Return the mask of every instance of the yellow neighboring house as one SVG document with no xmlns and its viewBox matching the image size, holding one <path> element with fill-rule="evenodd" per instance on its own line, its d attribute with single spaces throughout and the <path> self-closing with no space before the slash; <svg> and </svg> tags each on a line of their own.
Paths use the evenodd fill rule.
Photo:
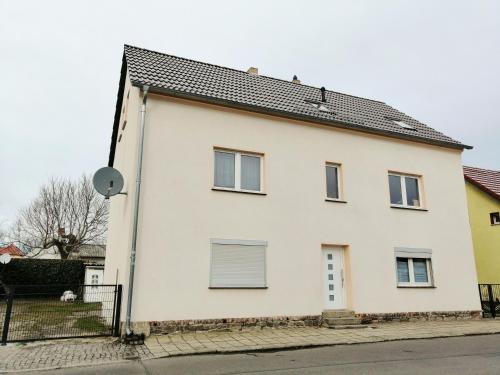
<svg viewBox="0 0 500 375">
<path fill-rule="evenodd" d="M 468 202 L 469 214 L 479 284 L 500 284 L 500 171 L 489 170 L 464 166 L 464 172 Z"/>
</svg>

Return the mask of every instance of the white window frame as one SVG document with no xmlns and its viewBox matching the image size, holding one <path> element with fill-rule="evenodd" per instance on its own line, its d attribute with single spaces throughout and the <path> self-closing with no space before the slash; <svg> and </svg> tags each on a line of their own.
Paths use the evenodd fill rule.
<svg viewBox="0 0 500 375">
<path fill-rule="evenodd" d="M 396 278 L 396 282 L 398 287 L 434 287 L 434 280 L 432 262 L 432 250 L 428 249 L 400 248 L 395 248 L 395 255 L 394 259 L 395 263 Z M 427 278 L 427 282 L 416 282 L 415 280 L 413 262 L 414 259 L 420 259 L 426 261 Z M 409 282 L 400 282 L 398 276 L 397 259 L 399 258 L 407 259 L 408 263 L 409 278 Z"/>
<path fill-rule="evenodd" d="M 343 187 L 342 170 L 342 166 L 340 163 L 330 162 L 325 162 L 325 170 L 324 168 L 325 176 L 324 174 L 325 182 L 325 194 L 326 198 L 324 198 L 328 201 L 337 201 L 344 202 Z M 328 197 L 328 188 L 327 181 L 326 168 L 336 168 L 337 170 L 337 182 L 338 198 L 334 198 Z"/>
<path fill-rule="evenodd" d="M 400 180 L 403 204 L 395 204 L 390 202 L 391 207 L 401 207 L 411 209 L 424 209 L 423 195 L 423 191 L 422 176 L 410 174 L 406 174 L 397 172 L 393 172 L 389 171 L 388 176 L 396 176 L 400 177 Z M 419 197 L 419 206 L 412 206 L 408 205 L 407 199 L 406 186 L 406 182 L 405 177 L 413 178 L 417 180 Z M 389 187 L 389 202 L 390 200 L 390 185 L 388 181 Z"/>
<path fill-rule="evenodd" d="M 431 259 L 415 258 L 404 258 L 408 260 L 409 278 L 410 282 L 400 282 L 398 279 L 397 283 L 398 287 L 427 287 L 432 286 L 431 267 Z M 427 275 L 428 282 L 416 282 L 414 274 L 413 261 L 415 259 L 421 259 L 426 261 Z M 404 257 L 396 257 L 398 258 L 402 258 Z M 397 263 L 396 266 L 397 269 Z"/>
<path fill-rule="evenodd" d="M 263 187 L 264 185 L 263 181 L 264 175 L 264 155 L 259 153 L 247 152 L 221 148 L 214 148 L 213 153 L 213 177 L 213 189 L 217 190 L 236 191 L 250 193 L 264 193 Z M 227 153 L 235 155 L 235 174 L 234 188 L 222 187 L 215 185 L 215 152 Z M 241 188 L 241 157 L 243 156 L 259 157 L 260 163 L 260 186 L 259 190 L 250 190 Z"/>
</svg>

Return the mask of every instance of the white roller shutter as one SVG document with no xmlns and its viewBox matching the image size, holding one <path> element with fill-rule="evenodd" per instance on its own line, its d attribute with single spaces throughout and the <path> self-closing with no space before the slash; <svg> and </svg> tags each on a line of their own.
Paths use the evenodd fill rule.
<svg viewBox="0 0 500 375">
<path fill-rule="evenodd" d="M 396 257 L 407 258 L 418 258 L 431 259 L 432 257 L 432 249 L 428 249 L 408 248 L 397 247 L 394 249 L 395 255 Z"/>
<path fill-rule="evenodd" d="M 215 288 L 262 288 L 266 287 L 266 264 L 265 260 L 266 256 L 266 243 L 261 241 L 212 240 L 211 247 L 211 260 L 210 287 Z"/>
</svg>

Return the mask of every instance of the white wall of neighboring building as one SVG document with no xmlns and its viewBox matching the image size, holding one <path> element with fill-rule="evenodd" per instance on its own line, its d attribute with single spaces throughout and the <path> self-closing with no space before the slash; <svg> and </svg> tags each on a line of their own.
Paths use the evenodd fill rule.
<svg viewBox="0 0 500 375">
<path fill-rule="evenodd" d="M 61 259 L 60 254 L 56 248 L 55 247 L 51 247 L 51 248 L 39 250 L 34 250 L 31 252 L 27 253 L 25 257 L 27 258 L 44 259 Z"/>
<path fill-rule="evenodd" d="M 149 321 L 241 317 L 319 315 L 324 309 L 321 267 L 323 244 L 346 245 L 348 307 L 358 313 L 376 313 L 480 310 L 462 170 L 461 151 L 283 119 L 186 101 L 150 95 L 148 105 L 132 321 Z M 131 88 L 126 130 L 116 148 L 115 165 L 124 175 L 128 194 L 112 198 L 104 283 L 114 282 L 116 273 L 126 292 L 133 208 L 138 119 L 140 96 L 137 88 Z M 211 238 L 267 241 L 267 289 L 208 289 Z M 214 146 L 263 153 L 265 196 L 213 191 Z M 432 249 L 432 264 L 435 288 L 397 289 L 394 251 L 396 247 Z M 388 170 L 422 175 L 426 211 L 401 210 L 389 207 Z M 326 161 L 341 163 L 345 204 L 326 202 L 324 166 Z"/>
</svg>

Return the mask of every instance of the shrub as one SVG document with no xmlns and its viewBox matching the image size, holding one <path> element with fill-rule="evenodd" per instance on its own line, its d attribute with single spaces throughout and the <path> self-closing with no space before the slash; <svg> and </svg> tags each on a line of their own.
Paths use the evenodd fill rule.
<svg viewBox="0 0 500 375">
<path fill-rule="evenodd" d="M 3 284 L 8 286 L 17 285 L 16 290 L 16 294 L 20 293 L 24 294 L 51 293 L 59 294 L 68 289 L 67 286 L 71 284 L 76 285 L 84 283 L 85 267 L 81 260 L 38 259 L 20 259 L 13 259 L 8 265 L 0 265 L 1 271 L 1 279 Z"/>
</svg>

